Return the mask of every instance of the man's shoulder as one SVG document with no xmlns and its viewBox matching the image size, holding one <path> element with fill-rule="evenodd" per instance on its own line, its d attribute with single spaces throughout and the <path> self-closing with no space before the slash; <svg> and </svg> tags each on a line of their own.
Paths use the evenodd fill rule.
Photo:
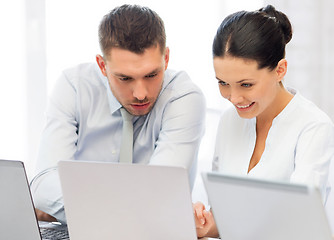
<svg viewBox="0 0 334 240">
<path fill-rule="evenodd" d="M 173 92 L 175 94 L 180 94 L 182 95 L 186 93 L 195 92 L 202 94 L 202 93 L 198 86 L 193 82 L 188 74 L 184 71 L 178 71 L 170 69 L 166 69 L 163 86 L 162 92 L 163 91 Z"/>
<path fill-rule="evenodd" d="M 77 74 L 81 72 L 87 72 L 96 71 L 98 67 L 96 63 L 92 62 L 85 62 L 87 63 L 82 63 L 68 67 L 62 71 L 68 74 L 72 74 L 76 73 Z"/>
<path fill-rule="evenodd" d="M 153 109 L 153 113 L 155 111 L 162 112 L 167 106 L 171 106 L 176 104 L 179 106 L 187 107 L 192 106 L 197 106 L 196 111 L 200 111 L 205 108 L 205 99 L 204 95 L 197 85 L 194 83 L 192 81 L 186 72 L 182 71 L 177 71 L 169 69 L 165 71 L 164 81 L 163 84 L 162 89 Z"/>
<path fill-rule="evenodd" d="M 81 84 L 85 84 L 100 85 L 103 83 L 103 79 L 104 77 L 100 71 L 97 64 L 93 62 L 89 63 L 82 63 L 72 67 L 68 68 L 63 71 L 63 74 L 68 81 L 75 85 Z"/>
</svg>

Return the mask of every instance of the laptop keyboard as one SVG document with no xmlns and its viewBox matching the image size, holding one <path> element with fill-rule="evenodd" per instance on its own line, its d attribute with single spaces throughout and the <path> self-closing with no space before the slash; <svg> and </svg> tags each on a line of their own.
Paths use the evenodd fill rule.
<svg viewBox="0 0 334 240">
<path fill-rule="evenodd" d="M 42 236 L 42 240 L 69 240 L 69 237 L 68 230 L 63 228 L 62 229 L 50 228 L 40 228 L 40 231 Z"/>
</svg>

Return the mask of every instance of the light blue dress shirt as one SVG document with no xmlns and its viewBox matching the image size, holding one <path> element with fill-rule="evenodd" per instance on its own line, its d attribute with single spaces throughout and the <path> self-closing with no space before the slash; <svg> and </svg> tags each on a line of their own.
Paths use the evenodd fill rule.
<svg viewBox="0 0 334 240">
<path fill-rule="evenodd" d="M 118 162 L 122 131 L 122 118 L 120 112 L 121 106 L 110 90 L 107 78 L 102 75 L 96 63 L 87 63 L 65 71 L 60 77 L 51 96 L 47 111 L 47 122 L 41 140 L 37 164 L 38 172 L 42 174 L 35 179 L 32 185 L 33 197 L 37 208 L 55 217 L 62 222 L 66 221 L 63 208 L 63 202 L 58 175 L 55 167 L 60 160 L 77 160 L 111 162 Z M 193 184 L 196 173 L 196 167 L 199 145 L 204 132 L 205 122 L 205 100 L 201 91 L 190 79 L 186 73 L 167 70 L 164 76 L 163 86 L 159 96 L 152 110 L 145 116 L 133 117 L 134 131 L 133 163 L 150 164 L 185 167 L 189 170 L 191 186 Z"/>
<path fill-rule="evenodd" d="M 283 110 L 273 121 L 265 143 L 265 148 L 260 160 L 256 166 L 248 173 L 249 164 L 253 153 L 256 141 L 256 119 L 245 119 L 240 117 L 234 107 L 228 110 L 222 115 L 217 133 L 217 137 L 213 165 L 214 170 L 227 174 L 240 175 L 263 179 L 312 185 L 319 188 L 325 201 L 330 189 L 328 181 L 330 161 L 334 159 L 334 126 L 330 118 L 314 104 L 292 89 L 288 89 L 295 96 Z"/>
</svg>

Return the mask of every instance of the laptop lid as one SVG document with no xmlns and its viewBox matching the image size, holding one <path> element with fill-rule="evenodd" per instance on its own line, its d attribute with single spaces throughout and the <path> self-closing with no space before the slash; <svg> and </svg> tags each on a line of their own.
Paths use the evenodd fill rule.
<svg viewBox="0 0 334 240">
<path fill-rule="evenodd" d="M 331 240 L 331 233 L 320 194 L 316 189 L 308 186 L 275 182 L 265 181 L 250 178 L 230 176 L 217 173 L 212 173 L 204 172 L 202 176 L 212 210 L 221 238 L 229 240 L 269 240 L 294 240 L 298 239 L 309 240 L 319 239 L 326 240 Z"/>
<path fill-rule="evenodd" d="M 133 164 L 125 164 L 77 161 L 60 161 L 58 167 L 63 193 L 67 221 L 71 240 L 114 239 L 131 240 L 135 239 L 156 240 L 186 240 L 197 239 L 192 207 L 190 186 L 189 186 L 187 170 L 182 168 Z"/>
<path fill-rule="evenodd" d="M 41 238 L 32 200 L 26 175 L 23 162 L 6 160 L 0 160 L 0 239 L 23 240 L 21 239 L 30 240 L 40 240 Z"/>
</svg>

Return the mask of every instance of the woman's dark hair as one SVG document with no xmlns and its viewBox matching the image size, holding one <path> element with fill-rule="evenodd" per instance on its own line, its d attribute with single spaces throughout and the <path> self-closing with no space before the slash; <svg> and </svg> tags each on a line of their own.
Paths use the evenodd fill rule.
<svg viewBox="0 0 334 240">
<path fill-rule="evenodd" d="M 285 57 L 285 47 L 292 37 L 292 29 L 290 21 L 285 14 L 275 9 L 271 4 L 257 11 L 241 11 L 230 15 L 224 19 L 217 31 L 213 44 L 213 57 L 220 57 L 229 56 L 243 58 L 257 61 L 259 69 L 266 68 L 273 70 L 277 65 L 279 61 Z"/>
<path fill-rule="evenodd" d="M 107 56 L 111 48 L 116 47 L 128 50 L 139 54 L 144 52 L 144 50 L 155 45 L 159 45 L 162 53 L 164 52 L 166 45 L 166 38 L 165 29 L 163 21 L 156 12 L 147 7 L 143 7 L 138 5 L 129 5 L 125 4 L 112 10 L 111 12 L 104 16 L 99 26 L 99 41 L 101 50 L 104 56 Z"/>
</svg>

